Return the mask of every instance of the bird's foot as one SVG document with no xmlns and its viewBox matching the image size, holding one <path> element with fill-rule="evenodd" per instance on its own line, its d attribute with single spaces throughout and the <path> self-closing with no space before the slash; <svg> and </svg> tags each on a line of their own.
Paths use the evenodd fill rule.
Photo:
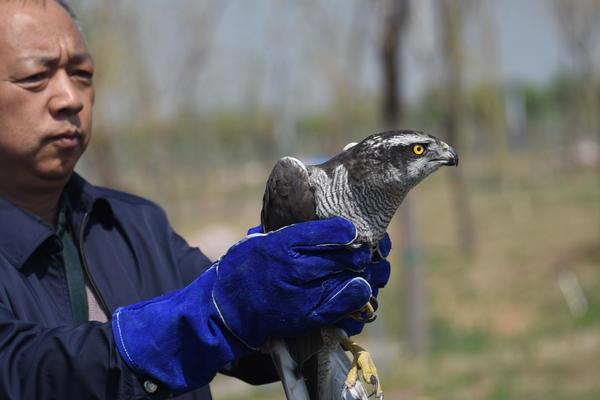
<svg viewBox="0 0 600 400">
<path fill-rule="evenodd" d="M 361 309 L 351 314 L 350 317 L 354 319 L 365 323 L 369 323 L 374 321 L 377 317 L 375 313 L 378 308 L 378 303 L 375 297 L 372 296 L 367 304 Z"/>
<path fill-rule="evenodd" d="M 383 393 L 375 364 L 369 352 L 361 346 L 354 342 L 348 338 L 341 339 L 341 344 L 343 349 L 352 353 L 353 357 L 352 365 L 345 380 L 345 386 L 350 389 L 354 387 L 359 379 L 359 375 L 362 375 L 363 381 L 372 387 L 373 391 L 369 396 L 370 397 L 374 395 L 376 399 L 383 400 Z"/>
</svg>

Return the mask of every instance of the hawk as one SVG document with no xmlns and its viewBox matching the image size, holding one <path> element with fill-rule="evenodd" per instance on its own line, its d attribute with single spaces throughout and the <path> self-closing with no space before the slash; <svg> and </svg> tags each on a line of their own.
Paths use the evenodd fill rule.
<svg viewBox="0 0 600 400">
<path fill-rule="evenodd" d="M 341 153 L 319 165 L 306 165 L 296 158 L 284 157 L 275 164 L 266 184 L 261 215 L 262 228 L 267 232 L 295 223 L 338 216 L 346 218 L 355 224 L 358 236 L 352 245 L 366 244 L 376 251 L 378 243 L 382 240 L 393 216 L 410 189 L 442 166 L 458 165 L 458 156 L 452 147 L 431 135 L 419 131 L 401 130 L 373 134 L 360 142 L 347 145 Z M 295 400 L 367 399 L 366 387 L 372 385 L 377 398 L 384 398 L 375 366 L 368 352 L 348 338 L 342 328 L 328 327 L 305 337 L 270 340 L 268 346 L 283 384 L 287 399 Z M 373 297 L 366 306 L 351 316 L 356 319 L 372 320 L 377 306 Z M 344 351 L 350 351 L 355 357 L 351 363 Z M 358 379 L 360 370 L 365 383 Z"/>
</svg>

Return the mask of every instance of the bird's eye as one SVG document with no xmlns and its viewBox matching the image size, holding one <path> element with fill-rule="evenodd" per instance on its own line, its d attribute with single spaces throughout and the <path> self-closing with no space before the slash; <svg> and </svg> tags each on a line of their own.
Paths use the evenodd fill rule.
<svg viewBox="0 0 600 400">
<path fill-rule="evenodd" d="M 421 144 L 415 144 L 412 149 L 414 154 L 418 155 L 422 155 L 425 151 L 425 146 Z"/>
</svg>

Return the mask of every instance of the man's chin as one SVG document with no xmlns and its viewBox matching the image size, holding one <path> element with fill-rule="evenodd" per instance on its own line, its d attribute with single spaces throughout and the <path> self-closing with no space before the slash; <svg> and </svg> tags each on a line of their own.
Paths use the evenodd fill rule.
<svg viewBox="0 0 600 400">
<path fill-rule="evenodd" d="M 34 174 L 37 179 L 47 182 L 50 184 L 65 183 L 70 179 L 80 156 L 70 156 L 72 157 L 59 158 L 55 158 L 49 162 L 39 163 L 34 168 Z"/>
<path fill-rule="evenodd" d="M 61 168 L 59 169 L 55 169 L 43 171 L 37 171 L 36 177 L 39 181 L 43 182 L 49 186 L 62 185 L 66 184 L 72 175 L 73 171 L 73 168 Z"/>
</svg>

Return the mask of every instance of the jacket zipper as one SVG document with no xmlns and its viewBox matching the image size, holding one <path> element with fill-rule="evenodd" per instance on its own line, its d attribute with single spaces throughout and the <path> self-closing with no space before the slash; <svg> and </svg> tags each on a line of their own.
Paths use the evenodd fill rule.
<svg viewBox="0 0 600 400">
<path fill-rule="evenodd" d="M 83 244 L 85 228 L 89 219 L 89 213 L 87 212 L 83 215 L 83 219 L 80 227 L 79 238 L 79 250 L 81 254 L 82 261 L 85 273 L 93 289 L 96 296 L 97 296 L 101 306 L 106 314 L 106 316 L 110 322 L 110 312 L 105 301 L 100 292 L 90 272 L 86 257 L 85 256 Z"/>
</svg>

